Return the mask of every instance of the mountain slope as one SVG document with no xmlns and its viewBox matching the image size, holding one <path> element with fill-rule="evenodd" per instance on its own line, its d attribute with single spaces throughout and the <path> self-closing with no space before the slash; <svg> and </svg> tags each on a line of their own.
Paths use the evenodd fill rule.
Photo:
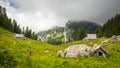
<svg viewBox="0 0 120 68">
<path fill-rule="evenodd" d="M 86 29 L 87 31 L 87 33 L 94 33 L 97 27 L 101 26 L 93 22 L 85 21 L 68 21 L 66 24 L 65 28 L 68 29 L 76 30 L 77 29 Z"/>
<path fill-rule="evenodd" d="M 27 65 L 28 63 L 32 64 L 33 63 L 29 61 L 35 61 L 33 62 L 37 63 L 37 59 L 40 59 L 39 56 L 44 57 L 44 55 L 49 56 L 49 55 L 44 53 L 45 50 L 50 50 L 52 49 L 53 51 L 57 49 L 54 49 L 54 46 L 51 45 L 46 43 L 41 42 L 34 40 L 33 40 L 26 38 L 26 40 L 15 39 L 14 37 L 14 33 L 12 33 L 8 31 L 1 28 L 0 29 L 0 48 L 3 49 L 3 48 L 7 49 L 10 53 L 10 54 L 14 56 L 16 61 L 18 62 L 16 63 L 19 68 L 20 65 L 20 68 L 25 68 L 23 67 L 28 68 Z M 51 55 L 53 54 L 51 51 Z"/>
<path fill-rule="evenodd" d="M 59 27 L 57 26 L 53 27 L 53 28 L 46 31 L 40 31 L 38 34 L 42 42 L 43 40 L 45 43 L 45 41 L 49 43 L 58 45 L 59 44 L 64 43 L 64 37 L 63 33 L 64 31 L 64 27 Z"/>
<path fill-rule="evenodd" d="M 17 68 L 80 68 L 78 67 L 85 68 L 113 68 L 120 67 L 119 62 L 120 64 L 119 56 L 120 58 L 120 43 L 109 43 L 104 47 L 109 53 L 109 54 L 106 58 L 94 56 L 83 57 L 71 58 L 61 58 L 56 56 L 57 51 L 59 50 L 63 50 L 67 47 L 71 45 L 78 44 L 83 44 L 83 43 L 88 45 L 91 46 L 96 43 L 101 44 L 99 43 L 103 40 L 105 40 L 105 38 L 100 38 L 100 39 L 85 43 L 81 41 L 77 41 L 64 44 L 60 45 L 61 46 L 56 46 L 41 42 L 33 40 L 27 38 L 26 40 L 22 40 L 16 39 L 14 37 L 14 33 L 12 33 L 1 28 L 0 29 L 0 49 L 5 48 L 9 53 L 9 54 L 13 56 L 15 61 L 13 67 L 11 65 L 11 67 L 12 68 L 14 67 Z M 45 53 L 45 51 L 50 51 L 47 53 Z M 0 60 L 2 59 L 4 58 L 0 58 Z M 7 68 L 11 68 L 9 67 L 7 67 Z"/>
</svg>

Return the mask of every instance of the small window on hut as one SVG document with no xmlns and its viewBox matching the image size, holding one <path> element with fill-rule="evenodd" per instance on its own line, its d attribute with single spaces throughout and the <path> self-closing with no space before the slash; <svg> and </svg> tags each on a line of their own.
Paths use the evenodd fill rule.
<svg viewBox="0 0 120 68">
<path fill-rule="evenodd" d="M 102 56 L 102 52 L 98 52 L 98 56 Z"/>
</svg>

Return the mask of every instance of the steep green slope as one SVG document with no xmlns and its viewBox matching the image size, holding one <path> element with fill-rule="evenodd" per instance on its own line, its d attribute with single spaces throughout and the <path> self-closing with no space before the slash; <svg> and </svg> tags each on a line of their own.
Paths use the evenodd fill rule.
<svg viewBox="0 0 120 68">
<path fill-rule="evenodd" d="M 100 39 L 85 43 L 81 41 L 77 41 L 64 44 L 60 45 L 61 46 L 57 46 L 51 45 L 46 43 L 33 40 L 29 39 L 23 40 L 15 39 L 14 37 L 14 33 L 9 32 L 1 28 L 0 29 L 0 49 L 5 48 L 9 53 L 9 54 L 13 56 L 15 61 L 14 67 L 21 68 L 113 68 L 120 67 L 120 59 L 119 61 L 120 55 L 120 43 L 110 43 L 103 47 L 109 52 L 109 54 L 106 58 L 94 56 L 83 57 L 71 58 L 61 58 L 56 56 L 57 51 L 59 50 L 63 50 L 70 45 L 79 44 L 83 44 L 83 43 L 91 46 L 96 43 L 100 44 L 101 41 L 105 39 L 106 38 L 100 38 Z M 45 53 L 46 50 L 49 50 L 49 53 Z M 0 60 L 2 59 L 1 57 Z"/>
<path fill-rule="evenodd" d="M 26 67 L 27 66 L 27 62 L 28 63 L 32 64 L 33 63 L 29 61 L 34 61 L 35 65 L 37 61 L 37 60 L 41 58 L 38 57 L 43 57 L 45 56 L 43 55 L 48 56 L 53 54 L 52 51 L 56 50 L 53 48 L 55 47 L 49 44 L 33 40 L 27 38 L 26 40 L 15 39 L 14 37 L 14 33 L 9 32 L 1 28 L 0 29 L 0 48 L 4 48 L 8 50 L 15 58 L 16 62 L 17 60 L 17 65 L 21 67 L 22 68 L 22 67 Z M 51 52 L 51 54 L 48 54 L 50 55 L 44 53 L 44 50 L 50 50 Z M 32 59 L 32 60 L 29 59 L 33 58 Z M 29 67 L 29 64 L 28 65 Z"/>
<path fill-rule="evenodd" d="M 45 41 L 49 43 L 58 45 L 64 43 L 64 37 L 63 33 L 64 31 L 64 27 L 62 27 L 54 26 L 54 27 L 48 30 L 44 31 L 40 31 L 38 34 L 39 38 L 40 36 L 41 41 Z"/>
</svg>

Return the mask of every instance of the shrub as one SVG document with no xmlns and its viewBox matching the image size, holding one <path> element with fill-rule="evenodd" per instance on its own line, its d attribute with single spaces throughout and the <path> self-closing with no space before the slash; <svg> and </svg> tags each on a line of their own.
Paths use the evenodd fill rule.
<svg viewBox="0 0 120 68">
<path fill-rule="evenodd" d="M 8 51 L 4 51 L 4 53 L 0 48 L 0 67 L 7 68 L 11 68 L 15 65 L 16 61 L 15 61 L 13 56 L 8 53 Z"/>
</svg>

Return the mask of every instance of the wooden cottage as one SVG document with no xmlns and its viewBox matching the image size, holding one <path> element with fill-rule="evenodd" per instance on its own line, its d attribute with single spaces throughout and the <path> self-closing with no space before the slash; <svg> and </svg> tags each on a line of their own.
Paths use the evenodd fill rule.
<svg viewBox="0 0 120 68">
<path fill-rule="evenodd" d="M 87 41 L 98 39 L 97 38 L 96 34 L 87 34 L 87 36 L 82 40 Z"/>
<path fill-rule="evenodd" d="M 15 34 L 15 38 L 18 39 L 25 39 L 24 35 L 22 34 Z"/>
</svg>

